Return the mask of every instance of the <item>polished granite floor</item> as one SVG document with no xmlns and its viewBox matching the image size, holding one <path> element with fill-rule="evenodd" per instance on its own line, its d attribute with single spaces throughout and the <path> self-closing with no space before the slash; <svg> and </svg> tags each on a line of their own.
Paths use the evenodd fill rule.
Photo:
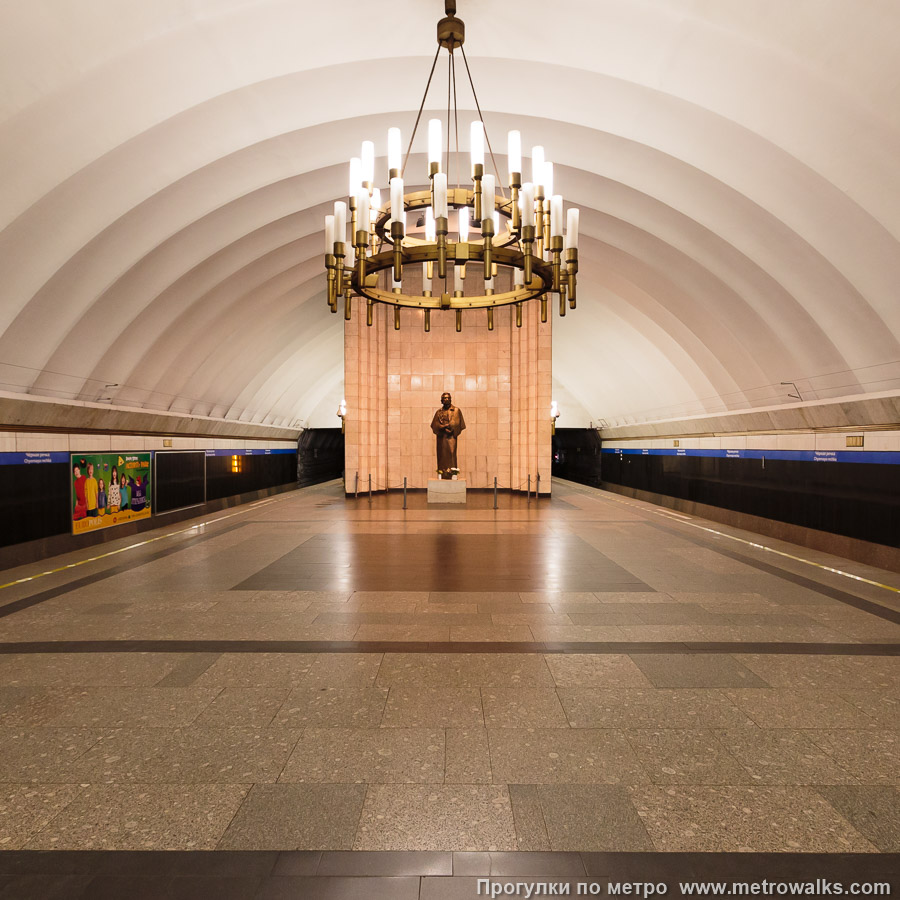
<svg viewBox="0 0 900 900">
<path fill-rule="evenodd" d="M 890 854 L 900 851 L 900 576 L 565 482 L 555 482 L 553 499 L 533 500 L 473 493 L 466 508 L 428 506 L 422 496 L 345 500 L 338 484 L 323 485 L 2 573 L 0 595 L 0 848 L 7 850 L 436 851 L 466 853 L 515 851 Z"/>
</svg>

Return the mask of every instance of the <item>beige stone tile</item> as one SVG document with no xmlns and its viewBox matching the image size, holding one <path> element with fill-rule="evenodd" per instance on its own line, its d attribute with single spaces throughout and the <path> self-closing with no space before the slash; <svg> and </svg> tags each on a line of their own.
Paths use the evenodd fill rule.
<svg viewBox="0 0 900 900">
<path fill-rule="evenodd" d="M 625 735 L 652 781 L 658 784 L 738 784 L 751 782 L 751 777 L 710 731 L 702 729 L 691 730 L 681 729 L 641 729 L 625 731 Z"/>
<path fill-rule="evenodd" d="M 446 761 L 444 783 L 477 784 L 475 783 L 492 783 L 492 772 L 488 739 L 486 730 L 482 727 L 466 728 L 446 728 Z"/>
<path fill-rule="evenodd" d="M 593 686 L 600 688 L 649 688 L 653 686 L 629 656 L 616 654 L 547 654 L 546 661 L 557 687 Z"/>
<path fill-rule="evenodd" d="M 381 723 L 388 692 L 377 688 L 352 686 L 343 687 L 304 686 L 293 689 L 279 710 L 273 722 L 274 726 L 295 728 L 310 726 L 378 727 Z"/>
<path fill-rule="evenodd" d="M 208 686 L 212 685 L 242 687 L 290 687 L 301 683 L 307 676 L 317 657 L 313 654 L 273 653 L 225 653 L 195 681 L 197 685 Z"/>
<path fill-rule="evenodd" d="M 391 687 L 381 724 L 385 727 L 415 727 L 482 726 L 484 722 L 480 690 L 476 687 L 427 687 L 410 684 L 400 684 Z"/>
<path fill-rule="evenodd" d="M 54 850 L 212 850 L 232 820 L 250 787 L 238 784 L 155 784 L 149 785 L 93 784 L 84 789 L 55 819 L 28 843 L 27 849 Z"/>
<path fill-rule="evenodd" d="M 819 690 L 791 690 L 784 688 L 761 689 L 755 688 L 740 689 L 724 689 L 725 696 L 762 728 L 832 728 L 877 727 L 878 722 L 832 692 Z"/>
<path fill-rule="evenodd" d="M 490 625 L 486 626 L 476 625 L 450 625 L 450 640 L 461 642 L 519 642 L 530 643 L 534 640 L 531 629 L 526 625 Z"/>
<path fill-rule="evenodd" d="M 639 689 L 629 688 L 614 690 L 589 687 L 560 687 L 557 692 L 571 727 L 604 728 L 755 728 L 759 727 L 717 689 Z"/>
<path fill-rule="evenodd" d="M 354 849 L 359 850 L 503 851 L 516 849 L 515 829 L 508 791 L 505 785 L 449 785 L 437 786 L 379 785 L 369 788 Z"/>
<path fill-rule="evenodd" d="M 0 686 L 19 686 L 38 685 L 64 687 L 79 686 L 150 686 L 161 680 L 186 658 L 188 654 L 152 653 L 71 653 L 5 654 L 0 657 Z"/>
<path fill-rule="evenodd" d="M 326 653 L 316 655 L 311 663 L 307 677 L 301 682 L 304 687 L 373 686 L 382 662 L 382 653 Z"/>
<path fill-rule="evenodd" d="M 0 731 L 0 783 L 73 783 L 84 780 L 71 775 L 76 762 L 109 732 L 102 729 L 75 728 L 15 727 L 2 727 Z"/>
<path fill-rule="evenodd" d="M 274 688 L 270 687 L 256 688 L 228 687 L 222 689 L 215 699 L 195 721 L 195 725 L 214 728 L 221 727 L 248 726 L 265 727 L 271 723 L 290 693 L 290 688 Z"/>
<path fill-rule="evenodd" d="M 681 786 L 635 788 L 633 802 L 657 850 L 684 852 L 824 852 L 874 852 L 874 846 L 863 837 L 812 788 L 792 786 Z"/>
<path fill-rule="evenodd" d="M 897 785 L 900 781 L 900 732 L 893 730 L 853 730 L 844 728 L 832 730 L 809 730 L 804 733 L 810 741 L 826 753 L 841 768 L 849 772 L 862 784 L 890 784 Z"/>
<path fill-rule="evenodd" d="M 548 688 L 505 687 L 495 686 L 481 689 L 486 725 L 493 727 L 527 728 L 570 727 L 556 691 Z"/>
<path fill-rule="evenodd" d="M 302 733 L 278 781 L 285 783 L 441 783 L 444 777 L 445 739 L 443 730 L 402 728 L 360 729 L 348 728 L 306 728 Z"/>
<path fill-rule="evenodd" d="M 583 730 L 555 728 L 533 729 L 492 728 L 488 730 L 494 783 L 569 784 L 595 783 L 616 784 L 636 784 L 646 782 L 647 777 L 637 757 L 622 732 L 613 730 Z"/>
<path fill-rule="evenodd" d="M 627 639 L 623 635 L 623 631 L 617 626 L 566 625 L 533 625 L 531 628 L 536 640 L 544 642 L 571 642 L 576 643 L 605 642 L 620 642 Z"/>
<path fill-rule="evenodd" d="M 384 658 L 377 680 L 378 686 L 391 686 L 401 684 L 480 686 L 507 685 L 542 685 L 553 686 L 553 679 L 542 654 L 493 654 L 489 653 L 433 654 L 399 654 L 387 653 Z"/>
<path fill-rule="evenodd" d="M 44 785 L 34 784 L 30 785 L 0 784 L 0 847 L 4 850 L 14 850 L 23 847 L 27 840 L 45 827 L 70 803 L 74 800 L 82 789 L 79 785 L 56 784 Z"/>
<path fill-rule="evenodd" d="M 450 638 L 450 625 L 360 625 L 354 636 L 355 641 L 398 641 L 421 642 L 447 642 Z"/>
</svg>

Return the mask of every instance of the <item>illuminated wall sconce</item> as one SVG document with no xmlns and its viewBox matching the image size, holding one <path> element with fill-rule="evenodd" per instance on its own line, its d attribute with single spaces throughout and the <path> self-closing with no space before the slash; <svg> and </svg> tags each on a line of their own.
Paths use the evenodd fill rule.
<svg viewBox="0 0 900 900">
<path fill-rule="evenodd" d="M 233 455 L 231 458 L 231 472 L 234 474 L 238 474 L 242 472 L 243 468 L 242 461 L 243 463 L 243 457 L 238 455 Z"/>
<path fill-rule="evenodd" d="M 551 418 L 551 434 L 555 435 L 556 431 L 556 421 L 560 415 L 560 411 L 557 403 L 555 400 L 551 402 L 550 414 Z"/>
<path fill-rule="evenodd" d="M 341 420 L 341 429 L 343 434 L 345 430 L 345 421 L 347 410 L 346 400 L 342 400 L 339 406 L 339 408 L 336 414 Z"/>
</svg>

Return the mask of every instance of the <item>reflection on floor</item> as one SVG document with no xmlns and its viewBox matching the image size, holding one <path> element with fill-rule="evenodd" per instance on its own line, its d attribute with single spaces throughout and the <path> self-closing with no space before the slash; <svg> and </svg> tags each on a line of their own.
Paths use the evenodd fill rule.
<svg viewBox="0 0 900 900">
<path fill-rule="evenodd" d="M 648 505 L 564 483 L 554 483 L 554 499 L 539 501 L 474 494 L 465 509 L 430 507 L 416 494 L 403 511 L 400 496 L 345 501 L 334 483 L 219 515 L 220 520 L 174 536 L 0 590 L 0 845 L 4 848 L 146 850 L 711 851 L 890 852 L 900 850 L 900 614 L 899 594 L 712 534 Z M 799 556 L 897 588 L 899 576 L 770 541 Z M 5 582 L 99 554 L 96 549 L 6 573 Z M 132 539 L 105 546 L 103 554 L 138 541 Z"/>
</svg>

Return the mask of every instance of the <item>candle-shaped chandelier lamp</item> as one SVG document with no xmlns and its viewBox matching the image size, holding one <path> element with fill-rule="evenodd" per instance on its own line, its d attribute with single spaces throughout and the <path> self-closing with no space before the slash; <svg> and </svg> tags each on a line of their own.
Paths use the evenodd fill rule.
<svg viewBox="0 0 900 900">
<path fill-rule="evenodd" d="M 431 310 L 455 310 L 457 331 L 461 330 L 463 310 L 486 309 L 489 330 L 493 328 L 494 308 L 514 304 L 517 326 L 522 326 L 522 304 L 539 298 L 542 322 L 547 322 L 549 294 L 558 295 L 560 316 L 576 306 L 579 209 L 564 210 L 563 196 L 553 193 L 553 164 L 545 159 L 543 146 L 534 146 L 531 157 L 532 181 L 522 183 L 522 135 L 516 130 L 508 132 L 508 197 L 494 158 L 463 47 L 465 24 L 456 17 L 456 0 L 445 0 L 445 16 L 437 25 L 438 47 L 410 140 L 403 156 L 400 128 L 389 128 L 387 138 L 389 190 L 383 193 L 375 185 L 375 144 L 363 140 L 360 156 L 349 161 L 348 203 L 336 201 L 333 214 L 325 217 L 325 262 L 327 273 L 327 302 L 335 314 L 343 297 L 345 319 L 351 319 L 353 295 L 367 299 L 367 325 L 372 325 L 375 302 L 393 306 L 395 328 L 400 328 L 400 308 L 424 309 L 424 328 L 429 332 Z M 404 192 L 407 163 L 441 49 L 448 51 L 450 97 L 446 124 L 436 117 L 427 122 L 428 188 Z M 470 184 L 460 185 L 459 121 L 456 106 L 455 50 L 459 48 L 480 117 L 470 124 Z M 403 279 L 411 266 L 421 270 L 423 290 L 420 294 L 403 292 L 412 279 Z M 450 134 L 456 134 L 456 187 L 450 185 Z M 502 281 L 512 289 L 495 293 L 494 278 L 503 270 L 512 275 Z M 466 272 L 468 263 L 481 263 L 481 273 Z M 486 171 L 486 150 L 491 169 Z"/>
</svg>

